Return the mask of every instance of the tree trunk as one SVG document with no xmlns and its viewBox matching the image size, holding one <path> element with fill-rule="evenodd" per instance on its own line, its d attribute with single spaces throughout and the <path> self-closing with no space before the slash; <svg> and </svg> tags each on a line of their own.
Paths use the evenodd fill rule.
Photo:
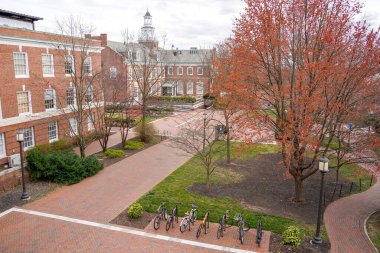
<svg viewBox="0 0 380 253">
<path fill-rule="evenodd" d="M 295 196 L 294 201 L 297 202 L 302 202 L 302 192 L 303 188 L 301 176 L 294 176 L 295 182 Z"/>
<path fill-rule="evenodd" d="M 229 127 L 228 120 L 226 120 L 226 124 L 227 138 L 227 164 L 230 164 L 231 162 L 231 158 L 230 143 L 230 136 Z"/>
<path fill-rule="evenodd" d="M 339 183 L 339 171 L 340 167 L 338 166 L 337 165 L 336 171 L 336 175 L 334 176 L 336 176 L 335 181 L 336 179 L 336 183 Z"/>
<path fill-rule="evenodd" d="M 210 176 L 209 172 L 207 172 L 206 179 L 206 189 L 208 193 L 210 190 Z"/>
<path fill-rule="evenodd" d="M 142 109 L 142 117 L 141 128 L 140 137 L 142 142 L 146 142 L 147 141 L 146 134 L 146 106 L 145 99 L 143 100 Z"/>
<path fill-rule="evenodd" d="M 85 156 L 85 148 L 83 144 L 84 143 L 80 143 L 79 147 L 80 149 L 80 155 L 83 159 Z"/>
</svg>

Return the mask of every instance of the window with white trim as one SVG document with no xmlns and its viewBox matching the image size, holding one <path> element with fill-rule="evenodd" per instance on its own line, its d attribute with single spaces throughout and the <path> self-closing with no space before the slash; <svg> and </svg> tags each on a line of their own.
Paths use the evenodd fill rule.
<svg viewBox="0 0 380 253">
<path fill-rule="evenodd" d="M 187 75 L 193 75 L 193 67 L 188 67 L 187 70 Z"/>
<path fill-rule="evenodd" d="M 65 73 L 66 75 L 70 75 L 74 73 L 74 59 L 72 55 L 65 55 Z"/>
<path fill-rule="evenodd" d="M 18 110 L 19 114 L 24 114 L 29 113 L 31 112 L 30 107 L 31 106 L 30 101 L 29 91 L 24 91 L 20 92 L 17 92 L 17 96 Z"/>
<path fill-rule="evenodd" d="M 203 75 L 203 68 L 201 67 L 197 67 L 197 75 Z"/>
<path fill-rule="evenodd" d="M 89 103 L 93 102 L 93 89 L 92 85 L 88 85 L 87 90 L 86 88 L 85 98 L 87 103 Z"/>
<path fill-rule="evenodd" d="M 178 67 L 177 70 L 177 75 L 183 75 L 183 67 Z"/>
<path fill-rule="evenodd" d="M 69 87 L 68 89 L 67 87 L 66 94 L 67 105 L 68 107 L 70 106 L 74 106 L 75 104 L 75 88 L 73 87 Z"/>
<path fill-rule="evenodd" d="M 15 76 L 16 78 L 21 77 L 29 77 L 29 75 L 28 62 L 27 53 L 23 52 L 14 52 L 13 54 L 14 66 Z"/>
<path fill-rule="evenodd" d="M 54 70 L 53 55 L 51 54 L 42 54 L 42 64 L 43 76 L 45 77 L 54 76 Z"/>
<path fill-rule="evenodd" d="M 196 90 L 197 95 L 203 95 L 204 91 L 204 84 L 202 82 L 198 82 L 200 83 L 197 83 Z"/>
<path fill-rule="evenodd" d="M 50 122 L 48 125 L 48 132 L 49 138 L 49 142 L 52 142 L 58 140 L 58 126 L 57 121 L 53 121 L 55 122 Z"/>
<path fill-rule="evenodd" d="M 91 75 L 92 73 L 92 62 L 91 57 L 87 57 L 84 61 L 83 70 L 84 70 L 84 74 Z"/>
<path fill-rule="evenodd" d="M 188 82 L 187 85 L 187 94 L 193 94 L 193 83 L 192 82 Z"/>
<path fill-rule="evenodd" d="M 115 66 L 111 66 L 110 69 L 110 79 L 116 79 L 117 77 L 117 68 Z"/>
<path fill-rule="evenodd" d="M 29 128 L 25 128 L 23 129 L 24 135 L 24 140 L 23 145 L 24 143 L 24 148 L 27 149 L 34 146 L 34 136 L 33 127 L 27 127 Z"/>
<path fill-rule="evenodd" d="M 178 95 L 182 95 L 183 93 L 183 84 L 180 80 L 177 84 L 177 93 Z"/>
<path fill-rule="evenodd" d="M 134 87 L 134 98 L 138 98 L 138 87 L 136 84 Z"/>
<path fill-rule="evenodd" d="M 95 129 L 94 124 L 95 114 L 91 112 L 89 112 L 88 119 L 88 131 L 91 131 Z"/>
<path fill-rule="evenodd" d="M 45 99 L 45 109 L 49 110 L 50 109 L 55 109 L 56 107 L 55 96 L 55 92 L 54 90 L 49 88 L 50 89 L 45 89 L 44 95 Z"/>
<path fill-rule="evenodd" d="M 0 133 L 0 157 L 5 157 L 6 155 L 5 137 L 4 133 Z"/>
<path fill-rule="evenodd" d="M 77 135 L 78 133 L 77 121 L 76 118 L 69 118 L 70 130 L 70 135 L 73 136 Z"/>
<path fill-rule="evenodd" d="M 168 71 L 167 75 L 173 75 L 173 67 L 168 67 Z"/>
</svg>

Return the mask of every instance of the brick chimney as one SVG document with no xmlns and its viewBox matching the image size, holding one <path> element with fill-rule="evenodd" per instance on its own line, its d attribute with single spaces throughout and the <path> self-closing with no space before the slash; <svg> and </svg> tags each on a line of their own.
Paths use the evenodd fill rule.
<svg viewBox="0 0 380 253">
<path fill-rule="evenodd" d="M 100 33 L 101 46 L 104 47 L 107 45 L 107 34 L 106 33 L 102 33 L 101 35 Z"/>
</svg>

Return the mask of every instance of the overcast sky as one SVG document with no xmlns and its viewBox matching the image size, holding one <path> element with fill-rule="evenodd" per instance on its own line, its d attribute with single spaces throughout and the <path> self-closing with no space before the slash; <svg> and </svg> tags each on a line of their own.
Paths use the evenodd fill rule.
<svg viewBox="0 0 380 253">
<path fill-rule="evenodd" d="M 58 1 L 48 0 L 0 0 L 0 9 L 8 10 L 44 18 L 44 20 L 36 22 L 36 29 L 51 32 L 56 32 L 56 19 L 61 19 L 71 14 L 82 17 L 83 22 L 93 25 L 96 29 L 94 33 L 107 33 L 110 40 L 122 41 L 121 31 L 125 29 L 136 35 L 143 23 L 143 16 L 148 8 L 153 18 L 153 23 L 158 37 L 163 34 L 167 35 L 167 47 L 173 44 L 177 47 L 184 49 L 194 46 L 208 48 L 232 34 L 233 20 L 242 12 L 245 5 L 241 0 L 75 0 L 62 0 Z M 364 11 L 365 18 L 375 25 L 380 25 L 380 0 L 366 0 Z"/>
</svg>

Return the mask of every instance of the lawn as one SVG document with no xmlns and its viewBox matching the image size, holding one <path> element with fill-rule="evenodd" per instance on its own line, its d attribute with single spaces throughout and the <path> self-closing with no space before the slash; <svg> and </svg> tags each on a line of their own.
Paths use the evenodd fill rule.
<svg viewBox="0 0 380 253">
<path fill-rule="evenodd" d="M 190 204 L 195 202 L 199 207 L 199 219 L 204 215 L 206 208 L 210 211 L 210 220 L 213 222 L 218 222 L 219 218 L 226 210 L 230 210 L 230 215 L 232 216 L 241 211 L 246 220 L 247 224 L 251 227 L 256 227 L 258 216 L 260 213 L 247 209 L 239 202 L 231 198 L 226 197 L 222 198 L 213 198 L 191 193 L 188 191 L 188 187 L 195 183 L 205 183 L 205 173 L 203 168 L 199 166 L 195 159 L 193 158 L 175 171 L 144 196 L 137 201 L 142 204 L 145 210 L 149 212 L 155 212 L 161 202 L 176 203 L 181 203 L 179 206 L 179 215 L 183 216 L 185 211 L 189 210 Z M 288 218 L 263 214 L 263 228 L 270 231 L 281 234 L 288 226 L 293 225 L 300 227 L 304 236 L 308 236 L 312 235 L 314 228 L 305 227 L 296 221 Z M 242 159 L 251 158 L 261 154 L 279 152 L 279 147 L 275 145 L 267 145 L 257 144 L 249 148 L 248 144 L 243 146 L 237 143 L 232 143 L 232 157 Z M 211 177 L 212 184 L 222 184 L 231 183 L 241 179 L 239 175 L 223 169 L 218 168 Z M 223 157 L 222 152 L 219 157 Z M 169 208 L 173 207 L 170 204 Z"/>
<path fill-rule="evenodd" d="M 380 250 L 380 212 L 377 212 L 371 216 L 368 220 L 367 225 L 367 229 L 369 236 L 377 249 Z"/>
</svg>

